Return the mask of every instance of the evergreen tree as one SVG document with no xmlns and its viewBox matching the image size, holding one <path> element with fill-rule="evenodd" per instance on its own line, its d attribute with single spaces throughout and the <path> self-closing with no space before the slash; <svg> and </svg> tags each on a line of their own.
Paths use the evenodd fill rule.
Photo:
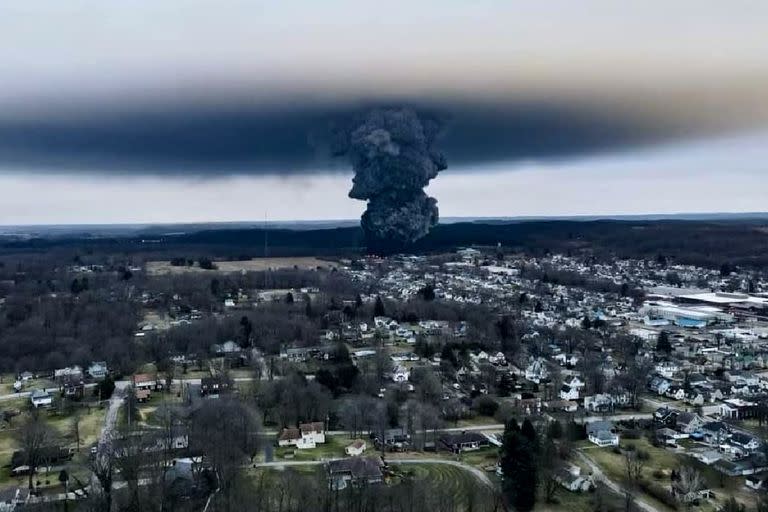
<svg viewBox="0 0 768 512">
<path fill-rule="evenodd" d="M 547 436 L 551 439 L 558 439 L 562 438 L 563 434 L 563 429 L 562 425 L 559 421 L 555 420 L 548 424 L 547 432 Z"/>
<path fill-rule="evenodd" d="M 384 305 L 382 300 L 380 296 L 377 296 L 376 299 L 374 307 L 374 316 L 386 316 L 386 313 Z"/>
<path fill-rule="evenodd" d="M 671 343 L 669 339 L 669 333 L 666 331 L 661 331 L 657 339 L 656 350 L 658 352 L 663 352 L 667 354 L 672 353 L 672 347 Z"/>
<path fill-rule="evenodd" d="M 535 445 L 530 439 L 535 439 L 535 430 L 527 419 L 528 426 L 524 425 L 525 434 L 514 419 L 507 424 L 505 430 L 500 464 L 504 476 L 503 483 L 503 493 L 508 503 L 518 512 L 528 512 L 535 506 L 537 481 Z"/>
</svg>

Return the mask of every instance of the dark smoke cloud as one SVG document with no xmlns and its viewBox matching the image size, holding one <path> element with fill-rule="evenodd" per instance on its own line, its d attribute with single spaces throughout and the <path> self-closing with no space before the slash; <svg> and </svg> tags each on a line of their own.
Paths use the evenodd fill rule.
<svg viewBox="0 0 768 512">
<path fill-rule="evenodd" d="M 354 123 L 336 138 L 341 141 L 334 152 L 348 155 L 355 173 L 352 188 L 348 194 L 351 198 L 369 201 L 367 208 L 360 221 L 370 249 L 378 252 L 395 250 L 410 244 L 426 235 L 438 220 L 437 201 L 424 193 L 423 188 L 446 167 L 445 157 L 433 147 L 439 131 L 439 122 L 433 118 L 420 118 L 412 109 L 378 109 L 366 114 L 359 124 Z"/>
<path fill-rule="evenodd" d="M 193 102 L 164 109 L 147 106 L 111 106 L 76 110 L 71 114 L 38 112 L 27 117 L 4 117 L 0 111 L 0 170 L 13 166 L 29 171 L 73 173 L 218 176 L 225 174 L 261 174 L 284 175 L 330 170 L 346 171 L 348 167 L 330 159 L 328 135 L 335 126 L 349 124 L 364 112 L 393 106 L 378 102 L 338 103 L 280 100 L 264 106 L 235 101 L 225 106 L 205 107 Z M 505 160 L 561 157 L 614 149 L 687 135 L 664 124 L 654 125 L 625 114 L 606 112 L 565 103 L 524 101 L 488 104 L 459 101 L 449 102 L 401 101 L 394 106 L 407 106 L 418 112 L 429 112 L 446 121 L 440 143 L 454 168 Z"/>
</svg>

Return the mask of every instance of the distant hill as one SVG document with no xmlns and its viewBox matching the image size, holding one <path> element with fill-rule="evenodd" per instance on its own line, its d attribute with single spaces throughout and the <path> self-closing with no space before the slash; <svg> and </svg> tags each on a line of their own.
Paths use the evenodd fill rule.
<svg viewBox="0 0 768 512">
<path fill-rule="evenodd" d="M 742 219 L 725 218 L 706 220 L 506 220 L 441 223 L 426 237 L 409 249 L 416 254 L 443 251 L 465 246 L 481 246 L 494 247 L 500 243 L 504 249 L 542 254 L 548 251 L 577 254 L 591 254 L 601 258 L 622 257 L 655 258 L 660 254 L 681 262 L 717 267 L 725 262 L 737 265 L 768 266 L 768 218 L 751 217 Z M 203 224 L 200 229 L 139 229 L 122 234 L 90 233 L 70 234 L 60 233 L 50 236 L 0 238 L 0 252 L 44 251 L 54 248 L 80 249 L 137 253 L 146 252 L 159 255 L 200 254 L 234 258 L 263 256 L 266 234 L 269 256 L 332 255 L 358 255 L 365 252 L 363 235 L 359 226 L 314 228 L 304 225 L 299 229 L 247 227 L 229 225 L 212 229 Z"/>
</svg>

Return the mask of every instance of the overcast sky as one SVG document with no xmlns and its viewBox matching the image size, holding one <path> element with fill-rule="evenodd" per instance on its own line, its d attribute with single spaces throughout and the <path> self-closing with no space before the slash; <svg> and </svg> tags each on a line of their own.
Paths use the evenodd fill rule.
<svg viewBox="0 0 768 512">
<path fill-rule="evenodd" d="M 371 102 L 437 104 L 448 120 L 444 140 L 449 169 L 432 182 L 427 192 L 438 199 L 441 216 L 490 216 L 765 211 L 768 200 L 768 37 L 768 1 L 649 0 L 636 2 L 554 0 L 549 2 L 436 0 L 375 2 L 345 0 L 219 1 L 187 0 L 108 2 L 101 0 L 40 1 L 8 0 L 0 6 L 0 224 L 224 221 L 262 219 L 266 210 L 273 220 L 355 218 L 365 205 L 347 198 L 351 175 L 342 164 L 318 158 L 313 136 L 318 110 L 329 116 Z M 291 110 L 292 122 L 282 122 L 285 110 Z"/>
</svg>

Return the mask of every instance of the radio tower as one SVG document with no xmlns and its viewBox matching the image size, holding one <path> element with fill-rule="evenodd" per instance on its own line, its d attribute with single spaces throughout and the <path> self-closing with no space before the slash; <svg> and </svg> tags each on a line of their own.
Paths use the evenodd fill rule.
<svg viewBox="0 0 768 512">
<path fill-rule="evenodd" d="M 265 209 L 263 229 L 264 233 L 264 253 L 265 265 L 267 265 L 268 249 L 268 245 L 267 222 L 267 212 Z M 267 283 L 268 265 L 264 270 L 264 289 L 267 290 Z"/>
</svg>

